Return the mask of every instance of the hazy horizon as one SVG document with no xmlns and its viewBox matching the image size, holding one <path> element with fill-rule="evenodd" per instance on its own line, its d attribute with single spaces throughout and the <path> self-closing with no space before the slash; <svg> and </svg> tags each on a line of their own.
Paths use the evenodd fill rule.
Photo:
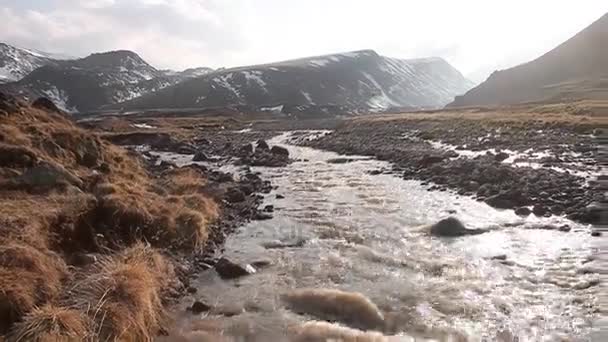
<svg viewBox="0 0 608 342">
<path fill-rule="evenodd" d="M 430 1 L 423 3 L 383 0 L 377 1 L 371 6 L 362 1 L 339 0 L 328 3 L 318 0 L 297 3 L 275 0 L 90 0 L 85 2 L 74 0 L 21 0 L 0 4 L 0 40 L 22 47 L 82 57 L 94 52 L 122 49 L 133 50 L 154 66 L 161 68 L 183 69 L 191 67 L 207 66 L 215 68 L 258 64 L 310 56 L 365 49 L 372 49 L 383 55 L 398 58 L 442 57 L 474 82 L 483 81 L 493 70 L 507 68 L 536 58 L 574 35 L 602 16 L 608 9 L 608 2 L 591 0 L 572 3 L 556 3 L 545 0 L 530 2 L 518 0 L 505 4 L 490 4 L 484 1 L 472 0 L 456 2 Z"/>
</svg>

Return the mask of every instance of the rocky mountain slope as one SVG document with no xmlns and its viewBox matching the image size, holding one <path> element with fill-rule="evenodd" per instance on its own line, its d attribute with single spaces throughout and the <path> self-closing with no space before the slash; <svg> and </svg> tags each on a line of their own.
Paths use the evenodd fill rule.
<svg viewBox="0 0 608 342">
<path fill-rule="evenodd" d="M 45 53 L 16 47 L 0 42 L 0 83 L 4 83 L 8 82 L 17 81 L 21 79 L 34 70 L 44 65 L 53 64 L 59 59 L 63 59 L 62 56 Z"/>
<path fill-rule="evenodd" d="M 0 85 L 0 90 L 32 99 L 43 96 L 49 98 L 61 108 L 70 112 L 89 111 L 97 109 L 102 106 L 122 102 L 175 84 L 189 78 L 199 76 L 209 72 L 208 68 L 188 69 L 182 72 L 166 71 L 159 70 L 150 65 L 134 52 L 128 51 L 111 51 L 113 52 L 97 53 L 81 59 L 62 61 L 53 60 L 37 68 L 18 81 Z"/>
<path fill-rule="evenodd" d="M 244 107 L 250 110 L 271 110 L 288 114 L 314 112 L 342 113 L 377 112 L 400 108 L 434 108 L 443 106 L 453 100 L 454 96 L 464 93 L 473 86 L 462 74 L 441 58 L 432 58 L 405 60 L 384 57 L 371 50 L 353 52 L 306 58 L 269 64 L 220 70 L 176 85 L 113 107 L 119 109 L 183 108 Z"/>
<path fill-rule="evenodd" d="M 102 106 L 125 101 L 156 90 L 175 84 L 192 75 L 185 72 L 181 73 L 177 72 L 170 73 L 158 70 L 150 65 L 136 54 L 130 51 L 114 51 L 110 52 L 93 54 L 85 58 L 67 61 L 59 61 L 39 67 L 19 81 L 0 85 L 0 90 L 19 95 L 32 99 L 42 96 L 47 97 L 55 102 L 60 108 L 71 112 L 95 110 Z"/>
<path fill-rule="evenodd" d="M 608 12 L 591 25 L 564 43 L 537 59 L 510 69 L 495 72 L 483 83 L 472 89 L 463 96 L 458 97 L 449 106 L 507 105 L 528 102 L 557 102 L 578 99 L 608 99 Z"/>
</svg>

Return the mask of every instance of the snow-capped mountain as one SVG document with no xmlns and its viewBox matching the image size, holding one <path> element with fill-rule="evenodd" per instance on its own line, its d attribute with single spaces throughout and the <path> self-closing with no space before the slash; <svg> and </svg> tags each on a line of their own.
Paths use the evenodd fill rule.
<svg viewBox="0 0 608 342">
<path fill-rule="evenodd" d="M 4 83 L 8 82 L 17 81 L 21 79 L 34 70 L 44 65 L 56 63 L 55 62 L 62 57 L 60 56 L 28 49 L 19 48 L 0 42 L 0 83 Z"/>
<path fill-rule="evenodd" d="M 333 112 L 337 113 L 377 112 L 402 108 L 439 108 L 452 101 L 456 95 L 463 94 L 474 85 L 442 58 L 431 58 L 404 60 L 384 57 L 371 50 L 353 52 L 306 58 L 263 65 L 219 70 L 166 88 L 153 94 L 141 97 L 112 107 L 128 109 L 173 108 L 199 108 L 243 106 L 253 110 L 261 110 L 269 108 L 282 108 L 283 113 Z"/>
<path fill-rule="evenodd" d="M 36 69 L 19 81 L 0 85 L 0 90 L 24 96 L 32 99 L 42 96 L 48 97 L 64 110 L 72 112 L 96 110 L 102 106 L 126 101 L 177 83 L 188 78 L 180 73 L 171 76 L 151 66 L 135 53 L 130 51 L 114 51 L 93 54 L 85 58 L 67 61 L 56 61 Z"/>
</svg>

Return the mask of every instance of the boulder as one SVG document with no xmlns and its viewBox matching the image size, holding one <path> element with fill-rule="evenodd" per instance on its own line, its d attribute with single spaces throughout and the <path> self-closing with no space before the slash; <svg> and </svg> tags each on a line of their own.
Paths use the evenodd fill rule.
<svg viewBox="0 0 608 342">
<path fill-rule="evenodd" d="M 225 195 L 225 199 L 230 203 L 239 203 L 245 201 L 246 198 L 244 193 L 239 189 L 235 188 L 231 188 L 233 189 L 228 190 Z"/>
<path fill-rule="evenodd" d="M 544 206 L 539 204 L 535 204 L 532 210 L 532 212 L 537 216 L 543 216 L 548 213 L 548 209 Z"/>
<path fill-rule="evenodd" d="M 58 164 L 46 162 L 42 162 L 39 164 L 26 170 L 21 176 L 14 180 L 19 187 L 41 187 L 46 188 L 69 184 L 81 188 L 83 187 L 83 182 L 77 177 Z"/>
<path fill-rule="evenodd" d="M 515 210 L 515 214 L 516 214 L 519 216 L 528 216 L 531 214 L 531 210 L 527 207 L 520 207 Z"/>
<path fill-rule="evenodd" d="M 431 235 L 443 237 L 456 237 L 461 236 L 481 234 L 488 231 L 481 229 L 468 229 L 457 219 L 453 217 L 449 217 L 438 222 L 430 226 L 429 231 Z"/>
<path fill-rule="evenodd" d="M 241 155 L 246 155 L 254 153 L 253 152 L 253 145 L 251 144 L 245 144 L 239 148 L 239 153 L 243 154 Z"/>
<path fill-rule="evenodd" d="M 270 147 L 266 141 L 262 139 L 261 139 L 257 141 L 256 146 L 256 150 L 270 150 Z"/>
<path fill-rule="evenodd" d="M 209 158 L 204 152 L 200 151 L 199 151 L 195 153 L 193 159 L 191 160 L 198 162 L 204 161 L 208 161 L 209 159 Z"/>
<path fill-rule="evenodd" d="M 509 158 L 509 154 L 505 152 L 499 152 L 495 155 L 494 156 L 494 160 L 498 162 L 501 162 Z"/>
<path fill-rule="evenodd" d="M 197 314 L 211 310 L 211 306 L 208 305 L 198 300 L 196 300 L 189 309 L 192 313 Z"/>
<path fill-rule="evenodd" d="M 284 156 L 289 156 L 289 152 L 286 148 L 278 146 L 273 146 L 270 151 L 271 151 L 272 154 Z"/>
<path fill-rule="evenodd" d="M 60 109 L 49 99 L 45 97 L 41 97 L 37 99 L 32 103 L 32 107 L 36 108 L 49 112 L 61 113 Z"/>
<path fill-rule="evenodd" d="M 256 271 L 251 265 L 241 266 L 231 261 L 223 257 L 218 260 L 215 266 L 215 270 L 219 275 L 223 279 L 234 279 L 252 274 L 256 272 Z"/>
</svg>

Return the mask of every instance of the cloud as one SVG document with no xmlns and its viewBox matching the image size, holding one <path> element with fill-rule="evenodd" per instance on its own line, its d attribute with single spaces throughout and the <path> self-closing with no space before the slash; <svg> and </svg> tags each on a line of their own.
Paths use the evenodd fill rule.
<svg viewBox="0 0 608 342">
<path fill-rule="evenodd" d="M 394 0 L 315 0 L 301 1 L 267 0 L 24 0 L 11 4 L 0 4 L 0 40 L 31 48 L 83 56 L 93 52 L 129 48 L 157 67 L 184 68 L 194 66 L 233 66 L 268 62 L 311 55 L 370 48 L 391 57 L 407 58 L 431 56 L 442 56 L 466 74 L 482 78 L 497 67 L 506 67 L 523 62 L 542 54 L 579 31 L 608 10 L 608 3 L 602 0 L 580 0 L 575 3 L 569 2 L 515 0 L 501 3 L 481 0 L 444 1 L 438 0 L 416 1 Z"/>
</svg>

